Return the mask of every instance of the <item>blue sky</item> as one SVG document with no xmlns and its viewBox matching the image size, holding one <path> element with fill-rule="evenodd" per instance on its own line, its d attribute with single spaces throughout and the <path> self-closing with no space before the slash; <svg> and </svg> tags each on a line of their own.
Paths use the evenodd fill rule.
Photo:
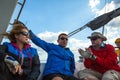
<svg viewBox="0 0 120 80">
<path fill-rule="evenodd" d="M 90 19 L 93 14 L 89 14 L 91 13 L 90 8 L 88 5 L 88 0 L 74 0 L 76 1 L 72 0 L 39 0 L 35 1 L 31 0 L 27 0 L 23 10 L 21 14 L 20 19 L 21 20 L 31 29 L 37 34 L 40 32 L 49 31 L 53 32 L 64 31 L 69 31 L 69 32 L 75 29 L 76 29 L 84 24 L 90 20 Z M 39 30 L 38 28 L 39 26 Z"/>
<path fill-rule="evenodd" d="M 87 23 L 92 20 L 96 17 L 100 15 L 120 7 L 120 0 L 26 0 L 26 2 L 21 14 L 19 20 L 26 24 L 29 29 L 30 29 L 37 35 L 41 38 L 49 42 L 57 43 L 56 40 L 59 33 L 64 32 L 68 33 L 76 29 L 81 27 Z M 79 56 L 78 55 L 77 49 L 82 47 L 83 48 L 88 47 L 90 43 L 90 42 L 86 37 L 90 35 L 92 31 L 91 29 L 87 28 L 74 35 L 70 38 L 68 45 L 75 54 L 75 56 Z M 105 37 L 106 35 L 109 40 L 106 42 L 109 43 L 114 44 L 114 41 L 116 37 L 119 37 L 120 33 L 119 34 L 120 30 L 119 27 L 120 21 L 119 23 L 120 18 L 116 18 L 118 19 L 115 19 L 105 26 Z M 20 7 L 18 4 L 15 9 L 14 13 L 11 20 L 12 23 L 15 18 L 16 20 L 17 15 L 19 11 Z M 41 49 L 37 47 L 33 44 L 33 46 L 37 48 L 41 57 L 41 59 L 44 59 L 44 51 L 41 51 Z M 113 27 L 114 25 L 110 26 L 113 22 L 116 26 L 117 27 Z M 102 31 L 102 29 L 99 29 L 95 31 L 103 32 Z M 21 2 L 24 0 L 18 0 Z M 78 60 L 78 57 L 77 58 Z"/>
</svg>

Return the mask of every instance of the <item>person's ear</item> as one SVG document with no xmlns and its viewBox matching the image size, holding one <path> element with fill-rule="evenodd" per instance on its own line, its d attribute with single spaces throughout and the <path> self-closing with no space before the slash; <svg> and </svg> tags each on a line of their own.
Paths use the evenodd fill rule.
<svg viewBox="0 0 120 80">
<path fill-rule="evenodd" d="M 18 38 L 18 35 L 17 34 L 13 35 L 16 37 L 14 38 Z"/>
</svg>

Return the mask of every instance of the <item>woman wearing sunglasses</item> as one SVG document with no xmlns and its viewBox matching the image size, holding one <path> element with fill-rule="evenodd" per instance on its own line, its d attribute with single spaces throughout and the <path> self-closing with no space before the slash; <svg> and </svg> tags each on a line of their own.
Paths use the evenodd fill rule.
<svg viewBox="0 0 120 80">
<path fill-rule="evenodd" d="M 29 32 L 25 25 L 21 23 L 17 23 L 19 22 L 15 23 L 14 22 L 12 30 L 8 33 L 1 34 L 4 36 L 9 37 L 7 38 L 11 41 L 9 42 L 4 42 L 3 45 L 7 47 L 7 50 L 5 54 L 4 61 L 7 67 L 5 68 L 7 69 L 3 69 L 6 73 L 3 75 L 8 74 L 6 77 L 9 78 L 4 80 L 37 80 L 38 77 L 40 73 L 40 62 L 38 54 L 36 49 L 31 47 L 29 43 Z"/>
</svg>

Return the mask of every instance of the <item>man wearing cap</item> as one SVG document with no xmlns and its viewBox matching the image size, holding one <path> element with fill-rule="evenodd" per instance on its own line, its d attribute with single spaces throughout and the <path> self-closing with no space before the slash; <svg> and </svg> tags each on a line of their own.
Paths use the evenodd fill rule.
<svg viewBox="0 0 120 80">
<path fill-rule="evenodd" d="M 120 68 L 118 64 L 117 63 L 117 55 L 115 54 L 115 50 L 113 46 L 109 44 L 106 44 L 103 42 L 107 40 L 107 38 L 100 33 L 98 32 L 94 32 L 91 34 L 92 35 L 87 37 L 91 40 L 91 44 L 88 49 L 87 47 L 85 50 L 85 51 L 80 48 L 79 50 L 78 48 L 78 50 L 80 54 L 80 55 L 84 57 L 84 64 L 85 68 L 84 70 L 80 70 L 78 73 L 78 77 L 81 79 L 86 80 L 120 80 Z"/>
<path fill-rule="evenodd" d="M 116 48 L 115 46 L 115 51 L 117 55 L 118 60 L 118 64 L 120 64 L 120 38 L 118 38 L 115 40 Z"/>
</svg>

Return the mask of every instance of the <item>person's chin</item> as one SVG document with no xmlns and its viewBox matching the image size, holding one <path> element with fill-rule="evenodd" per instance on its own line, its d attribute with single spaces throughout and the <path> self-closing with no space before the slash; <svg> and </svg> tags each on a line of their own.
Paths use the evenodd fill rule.
<svg viewBox="0 0 120 80">
<path fill-rule="evenodd" d="M 96 44 L 92 44 L 92 46 L 96 46 Z"/>
<path fill-rule="evenodd" d="M 29 41 L 26 41 L 25 44 L 29 44 Z"/>
</svg>

